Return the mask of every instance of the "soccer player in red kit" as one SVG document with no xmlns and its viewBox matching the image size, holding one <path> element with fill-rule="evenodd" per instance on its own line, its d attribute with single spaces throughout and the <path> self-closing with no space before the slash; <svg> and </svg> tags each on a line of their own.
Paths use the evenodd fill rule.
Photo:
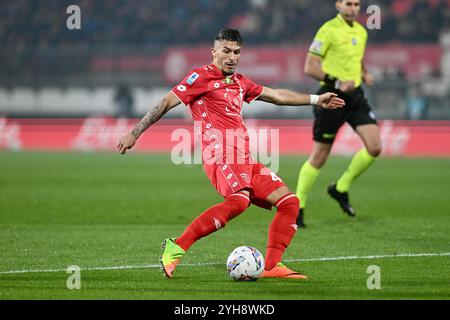
<svg viewBox="0 0 450 320">
<path fill-rule="evenodd" d="M 279 105 L 318 105 L 326 109 L 343 107 L 344 102 L 333 93 L 326 93 L 319 96 L 302 94 L 283 89 L 273 89 L 259 85 L 235 71 L 238 64 L 243 40 L 238 30 L 221 29 L 215 38 L 214 46 L 211 50 L 213 58 L 212 64 L 192 70 L 182 82 L 177 85 L 152 109 L 148 112 L 130 133 L 120 138 L 117 149 L 123 154 L 134 146 L 135 142 L 146 129 L 161 118 L 168 111 L 181 103 L 189 107 L 195 121 L 202 125 L 202 157 L 204 169 L 212 184 L 223 197 L 224 201 L 208 209 L 196 218 L 179 237 L 164 240 L 163 245 L 164 249 L 161 259 L 162 267 L 167 277 L 171 278 L 176 267 L 182 257 L 194 242 L 224 227 L 227 222 L 241 214 L 252 204 L 269 209 L 275 206 L 277 211 L 269 229 L 268 240 L 263 277 L 290 278 L 305 279 L 305 276 L 291 270 L 282 264 L 282 256 L 297 230 L 296 220 L 299 210 L 299 199 L 288 188 L 281 179 L 263 165 L 258 163 L 251 157 L 248 144 L 249 138 L 242 117 L 242 106 L 244 101 L 250 103 L 256 99 Z"/>
</svg>

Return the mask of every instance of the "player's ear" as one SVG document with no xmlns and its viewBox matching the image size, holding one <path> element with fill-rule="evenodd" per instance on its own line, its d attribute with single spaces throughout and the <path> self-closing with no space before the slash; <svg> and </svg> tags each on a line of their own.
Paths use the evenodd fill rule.
<svg viewBox="0 0 450 320">
<path fill-rule="evenodd" d="M 216 52 L 215 48 L 211 48 L 211 54 L 214 60 L 215 56 L 215 52 Z"/>
</svg>

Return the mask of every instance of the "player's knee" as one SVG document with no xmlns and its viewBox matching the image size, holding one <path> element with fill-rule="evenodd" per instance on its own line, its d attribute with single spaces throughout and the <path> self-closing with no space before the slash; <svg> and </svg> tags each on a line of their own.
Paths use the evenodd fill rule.
<svg viewBox="0 0 450 320">
<path fill-rule="evenodd" d="M 281 215 L 278 217 L 287 224 L 291 225 L 295 225 L 297 221 L 299 210 L 300 202 L 298 198 L 293 194 L 288 194 L 280 199 L 276 204 L 277 210 L 277 215 Z"/>
<path fill-rule="evenodd" d="M 237 195 L 228 196 L 225 202 L 229 208 L 230 213 L 229 218 L 231 219 L 235 217 L 245 211 L 248 207 L 251 201 L 247 198 L 239 194 Z"/>
<path fill-rule="evenodd" d="M 295 215 L 295 218 L 298 214 L 298 211 L 300 206 L 300 202 L 297 196 L 291 193 L 287 195 L 286 195 L 278 200 L 275 206 L 280 210 L 291 213 Z"/>
</svg>

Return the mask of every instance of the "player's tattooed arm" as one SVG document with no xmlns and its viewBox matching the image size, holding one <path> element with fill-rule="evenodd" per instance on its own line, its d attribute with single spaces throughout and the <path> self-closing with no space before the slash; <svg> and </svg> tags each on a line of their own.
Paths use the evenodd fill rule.
<svg viewBox="0 0 450 320">
<path fill-rule="evenodd" d="M 146 114 L 135 127 L 131 132 L 131 133 L 135 138 L 139 138 L 140 135 L 149 127 L 156 122 L 168 111 L 164 103 L 164 100 L 161 100 L 157 105 L 146 113 Z"/>
<path fill-rule="evenodd" d="M 150 110 L 147 113 L 140 121 L 130 133 L 120 138 L 117 147 L 121 154 L 125 154 L 127 150 L 132 148 L 135 144 L 137 140 L 142 134 L 145 130 L 155 123 L 166 113 L 171 109 L 180 104 L 180 101 L 173 93 L 169 92 L 159 103 Z"/>
</svg>

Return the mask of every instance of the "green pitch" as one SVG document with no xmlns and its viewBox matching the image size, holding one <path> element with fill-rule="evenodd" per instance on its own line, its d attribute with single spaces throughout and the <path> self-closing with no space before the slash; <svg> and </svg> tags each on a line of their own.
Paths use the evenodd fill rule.
<svg viewBox="0 0 450 320">
<path fill-rule="evenodd" d="M 195 244 L 187 254 L 172 280 L 165 279 L 158 267 L 161 240 L 179 235 L 187 224 L 202 211 L 221 200 L 199 166 L 174 166 L 167 155 L 131 154 L 124 156 L 113 154 L 50 153 L 14 153 L 0 152 L 0 299 L 448 299 L 450 295 L 450 200 L 450 161 L 446 159 L 398 159 L 382 158 L 354 184 L 351 194 L 352 202 L 357 211 L 356 219 L 348 218 L 326 194 L 326 186 L 337 178 L 348 162 L 347 158 L 332 157 L 321 173 L 310 197 L 306 214 L 307 230 L 300 230 L 285 254 L 286 265 L 311 277 L 308 281 L 265 279 L 248 283 L 237 283 L 228 278 L 225 268 L 226 257 L 233 248 L 242 245 L 252 245 L 265 252 L 267 229 L 274 213 L 253 207 L 229 224 L 226 228 Z M 295 189 L 297 174 L 304 157 L 282 157 L 279 174 L 291 188 Z M 66 285 L 69 275 L 65 270 L 72 265 L 81 267 L 81 290 L 69 290 Z M 373 264 L 380 268 L 381 289 L 368 290 L 367 285 L 367 268 Z"/>
</svg>

